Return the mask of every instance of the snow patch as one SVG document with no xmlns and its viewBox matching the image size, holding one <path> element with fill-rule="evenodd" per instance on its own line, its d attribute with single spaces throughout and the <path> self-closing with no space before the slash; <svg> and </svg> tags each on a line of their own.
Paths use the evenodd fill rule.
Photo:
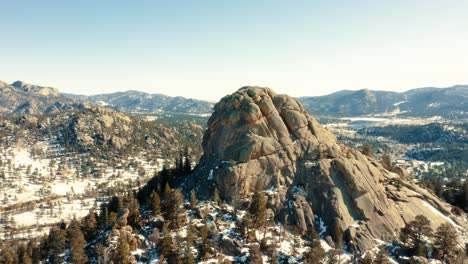
<svg viewBox="0 0 468 264">
<path fill-rule="evenodd" d="M 434 213 L 438 215 L 446 220 L 454 226 L 454 227 L 458 228 L 459 226 L 450 218 L 443 214 L 442 213 L 427 202 L 426 201 L 422 201 L 423 205 L 427 207 Z"/>
</svg>

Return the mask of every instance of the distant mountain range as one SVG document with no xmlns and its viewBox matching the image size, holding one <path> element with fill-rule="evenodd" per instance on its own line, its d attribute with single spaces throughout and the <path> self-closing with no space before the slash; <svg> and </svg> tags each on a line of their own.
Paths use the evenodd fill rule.
<svg viewBox="0 0 468 264">
<path fill-rule="evenodd" d="M 388 116 L 411 117 L 427 117 L 440 116 L 450 119 L 468 119 L 468 85 L 458 85 L 447 88 L 423 88 L 413 89 L 403 93 L 384 91 L 377 91 L 365 89 L 356 91 L 346 90 L 323 96 L 302 97 L 298 98 L 308 112 L 315 116 L 326 117 Z M 206 101 L 187 98 L 179 96 L 175 97 L 159 94 L 151 94 L 134 90 L 105 94 L 87 96 L 61 93 L 57 89 L 29 84 L 19 81 L 9 84 L 0 81 L 0 115 L 16 115 L 48 113 L 66 110 L 82 109 L 88 104 L 95 104 L 113 108 L 126 113 L 156 115 L 174 114 L 205 115 L 211 114 L 214 103 Z"/>
<path fill-rule="evenodd" d="M 413 89 L 403 93 L 383 91 L 376 91 L 365 89 L 356 91 L 344 90 L 326 96 L 304 97 L 298 98 L 310 114 L 320 116 L 345 117 L 350 117 L 376 115 L 394 115 L 408 117 L 425 117 L 440 116 L 451 119 L 468 118 L 468 85 L 459 85 L 448 88 L 423 88 Z"/>
<path fill-rule="evenodd" d="M 89 96 L 73 95 L 67 94 L 68 97 L 83 99 L 99 105 L 111 107 L 120 111 L 131 113 L 156 114 L 168 113 L 189 114 L 210 114 L 214 105 L 213 103 L 205 101 L 185 98 L 180 96 L 175 97 L 159 94 L 152 94 L 131 90 L 129 91 L 112 93 L 108 94 L 101 94 Z"/>
</svg>

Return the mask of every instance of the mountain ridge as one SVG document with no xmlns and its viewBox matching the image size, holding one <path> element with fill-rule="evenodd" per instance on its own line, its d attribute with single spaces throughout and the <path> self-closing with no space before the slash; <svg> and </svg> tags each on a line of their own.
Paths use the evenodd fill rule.
<svg viewBox="0 0 468 264">
<path fill-rule="evenodd" d="M 213 105 L 213 103 L 206 101 L 182 97 L 184 96 L 170 96 L 162 94 L 155 94 L 134 90 L 127 90 L 127 91 L 104 94 L 100 94 L 87 96 L 77 96 L 80 98 L 99 104 L 112 107 L 118 110 L 126 112 L 139 112 L 149 114 L 159 113 L 163 112 L 170 113 L 209 114 Z M 68 96 L 75 96 L 77 95 L 72 95 L 68 94 Z"/>
<path fill-rule="evenodd" d="M 438 116 L 449 119 L 468 119 L 468 85 L 456 85 L 448 88 L 425 87 L 412 89 L 404 92 L 397 92 L 365 89 L 355 90 L 342 90 L 327 95 L 315 96 L 305 96 L 297 98 L 308 112 L 319 117 L 352 117 L 363 116 L 412 117 L 420 117 L 424 118 Z M 187 98 L 180 96 L 170 96 L 157 93 L 153 94 L 133 89 L 121 92 L 90 95 L 81 95 L 66 93 L 61 93 L 55 88 L 39 86 L 20 81 L 10 84 L 0 81 L 0 88 L 2 92 L 0 99 L 0 114 L 7 115 L 20 115 L 25 113 L 34 114 L 47 113 L 59 110 L 72 109 L 80 109 L 80 104 L 91 103 L 113 108 L 128 113 L 149 115 L 172 114 L 207 115 L 211 113 L 214 103 L 209 101 Z"/>
<path fill-rule="evenodd" d="M 319 116 L 346 117 L 377 115 L 397 116 L 406 117 L 425 117 L 440 116 L 451 119 L 464 118 L 468 118 L 468 105 L 466 102 L 468 98 L 468 85 L 456 85 L 451 87 L 443 88 L 428 87 L 411 89 L 405 92 L 382 91 L 365 89 L 357 90 L 343 90 L 327 95 L 320 96 L 300 97 L 298 99 L 310 113 Z"/>
</svg>

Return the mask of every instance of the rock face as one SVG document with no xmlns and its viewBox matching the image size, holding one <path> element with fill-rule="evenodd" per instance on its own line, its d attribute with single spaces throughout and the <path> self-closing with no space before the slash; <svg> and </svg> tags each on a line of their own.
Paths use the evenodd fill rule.
<svg viewBox="0 0 468 264">
<path fill-rule="evenodd" d="M 304 111 L 303 106 L 290 96 L 276 94 L 270 88 L 244 87 L 235 93 L 225 97 L 215 105 L 213 114 L 209 120 L 203 141 L 204 154 L 188 186 L 198 188 L 199 194 L 210 195 L 214 188 L 218 189 L 223 199 L 232 203 L 239 199 L 248 199 L 258 181 L 262 181 L 268 199 L 269 207 L 273 209 L 277 220 L 286 220 L 288 224 L 295 225 L 304 233 L 315 224 L 322 221 L 327 227 L 327 233 L 336 240 L 343 234 L 346 241 L 352 248 L 364 251 L 376 245 L 376 239 L 389 241 L 393 240 L 405 223 L 413 220 L 416 215 L 423 214 L 431 220 L 435 229 L 439 224 L 449 221 L 458 226 L 463 224 L 461 220 L 450 214 L 450 208 L 428 191 L 386 170 L 379 162 L 356 151 L 339 144 L 334 135 L 320 125 L 314 118 Z"/>
</svg>

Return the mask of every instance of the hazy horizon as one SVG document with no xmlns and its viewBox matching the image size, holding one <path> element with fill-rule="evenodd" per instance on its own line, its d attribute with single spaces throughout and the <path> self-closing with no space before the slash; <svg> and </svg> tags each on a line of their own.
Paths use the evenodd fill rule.
<svg viewBox="0 0 468 264">
<path fill-rule="evenodd" d="M 286 93 L 296 97 L 323 95 L 342 90 L 370 89 L 400 92 L 419 87 L 448 87 L 458 84 L 468 84 L 468 49 L 468 34 L 465 29 L 468 24 L 468 2 L 452 1 L 439 1 L 409 2 L 400 0 L 388 2 L 362 1 L 345 2 L 335 1 L 320 2 L 306 1 L 238 1 L 234 2 L 202 1 L 184 3 L 149 1 L 92 1 L 66 2 L 55 0 L 11 2 L 2 4 L 3 19 L 0 30 L 6 38 L 0 45 L 0 76 L 6 83 L 21 80 L 29 83 L 57 88 L 62 92 L 87 95 L 133 90 L 214 101 L 246 85 L 267 86 L 280 93 Z"/>
</svg>

